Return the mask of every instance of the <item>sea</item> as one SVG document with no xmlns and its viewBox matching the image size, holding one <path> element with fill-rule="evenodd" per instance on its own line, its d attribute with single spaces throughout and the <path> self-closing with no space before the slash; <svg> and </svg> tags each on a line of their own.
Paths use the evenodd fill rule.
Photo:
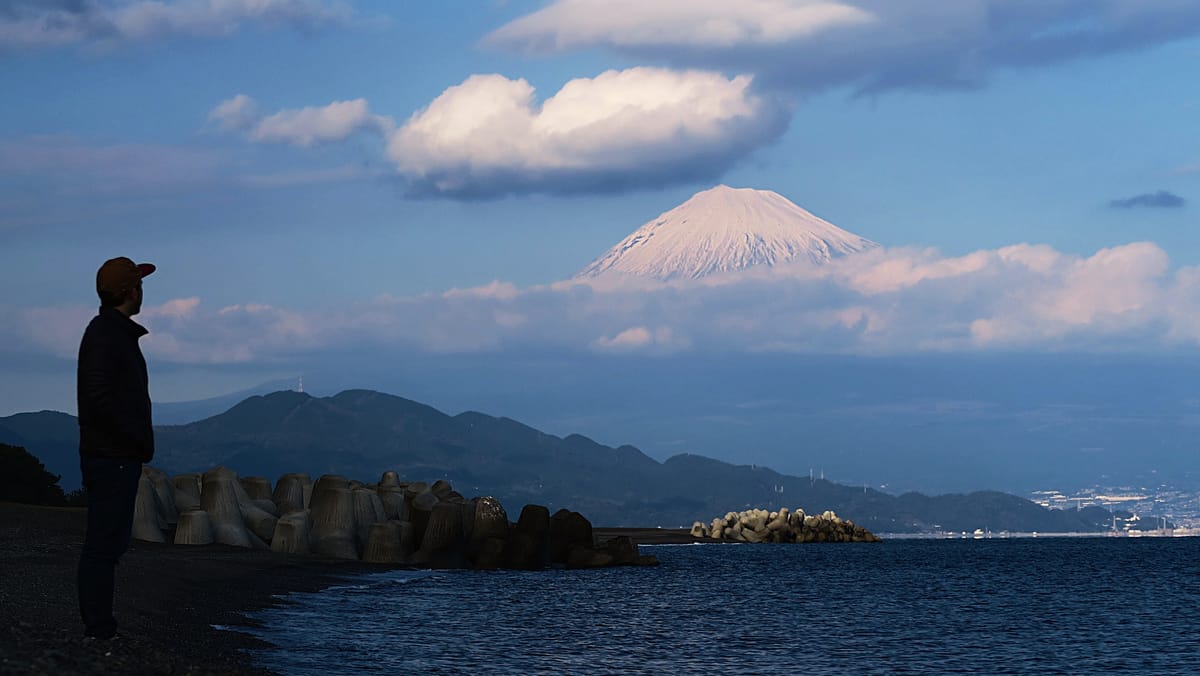
<svg viewBox="0 0 1200 676">
<path fill-rule="evenodd" d="M 989 674 L 1200 674 L 1200 538 L 1086 538 L 890 540 L 875 544 L 743 545 L 709 544 L 642 546 L 661 561 L 659 567 L 514 572 L 400 570 L 352 578 L 319 592 L 288 595 L 284 604 L 250 614 L 262 624 L 251 632 L 277 646 L 253 652 L 255 664 L 286 674 L 904 674 L 984 673 Z"/>
</svg>

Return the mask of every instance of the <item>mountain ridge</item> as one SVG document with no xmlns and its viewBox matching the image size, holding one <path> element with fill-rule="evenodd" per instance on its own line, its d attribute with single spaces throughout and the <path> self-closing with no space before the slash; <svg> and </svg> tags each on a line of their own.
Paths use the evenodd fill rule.
<svg viewBox="0 0 1200 676">
<path fill-rule="evenodd" d="M 464 494 L 493 495 L 515 508 L 527 502 L 581 511 L 598 525 L 681 526 L 747 507 L 799 507 L 814 513 L 830 509 L 876 532 L 922 531 L 930 528 L 1059 531 L 1103 530 L 1112 516 L 1105 510 L 1051 511 L 1016 496 L 995 492 L 930 497 L 917 494 L 893 496 L 878 491 L 785 475 L 763 467 L 736 465 L 694 454 L 678 454 L 660 463 L 629 444 L 610 448 L 581 435 L 554 436 L 514 420 L 468 410 L 452 416 L 415 401 L 368 390 L 348 390 L 328 398 L 287 391 L 251 397 L 221 414 L 189 424 L 157 427 L 155 465 L 174 473 L 205 470 L 223 464 L 243 475 L 262 475 L 273 479 L 286 472 L 335 473 L 370 481 L 389 468 L 412 480 L 448 479 Z M 0 419 L 0 426 L 25 437 L 27 448 L 56 473 L 63 463 L 77 462 L 77 444 L 65 444 L 67 424 L 77 434 L 75 418 L 63 413 L 45 412 Z M 54 458 L 43 457 L 47 449 L 55 449 Z"/>
</svg>

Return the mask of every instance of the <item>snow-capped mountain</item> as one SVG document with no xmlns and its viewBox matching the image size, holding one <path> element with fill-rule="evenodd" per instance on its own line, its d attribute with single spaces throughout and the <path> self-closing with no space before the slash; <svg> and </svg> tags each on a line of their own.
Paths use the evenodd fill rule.
<svg viewBox="0 0 1200 676">
<path fill-rule="evenodd" d="M 575 278 L 593 278 L 612 273 L 669 279 L 697 279 L 714 273 L 736 271 L 760 265 L 773 265 L 796 260 L 822 264 L 834 258 L 878 247 L 876 243 L 842 229 L 814 215 L 774 191 L 719 186 L 697 193 L 684 203 L 649 221 L 578 273 Z"/>
</svg>

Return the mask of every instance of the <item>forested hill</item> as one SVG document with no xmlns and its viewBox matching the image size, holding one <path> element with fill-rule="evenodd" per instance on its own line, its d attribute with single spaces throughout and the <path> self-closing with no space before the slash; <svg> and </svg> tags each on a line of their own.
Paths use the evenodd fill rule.
<svg viewBox="0 0 1200 676">
<path fill-rule="evenodd" d="M 349 390 L 324 399 L 288 390 L 245 399 L 224 413 L 185 425 L 156 427 L 156 465 L 172 473 L 203 470 L 223 464 L 243 475 L 259 475 L 274 479 L 285 472 L 336 473 L 373 482 L 383 470 L 394 469 L 407 479 L 429 481 L 444 477 L 465 495 L 493 495 L 509 506 L 536 503 L 579 510 L 597 525 L 678 527 L 750 507 L 799 507 L 810 513 L 831 510 L 875 532 L 1006 530 L 1054 532 L 1106 530 L 1112 514 L 1099 508 L 1076 511 L 1048 510 L 1017 496 L 991 491 L 931 497 L 913 493 L 895 496 L 874 490 L 785 475 L 763 467 L 736 465 L 696 455 L 679 455 L 660 463 L 632 446 L 607 447 L 577 434 L 559 438 L 510 419 L 470 411 L 452 416 L 415 401 L 373 391 Z M 55 473 L 64 475 L 63 487 L 69 491 L 78 485 L 77 426 L 74 417 L 52 411 L 0 418 L 0 441 L 25 446 Z"/>
</svg>

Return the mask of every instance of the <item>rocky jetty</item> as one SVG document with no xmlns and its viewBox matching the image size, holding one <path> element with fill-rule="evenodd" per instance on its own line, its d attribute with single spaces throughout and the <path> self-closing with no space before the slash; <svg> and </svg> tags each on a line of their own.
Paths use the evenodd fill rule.
<svg viewBox="0 0 1200 676">
<path fill-rule="evenodd" d="M 698 521 L 693 524 L 691 531 L 692 537 L 753 543 L 865 542 L 879 542 L 881 538 L 848 520 L 842 519 L 830 510 L 818 515 L 806 515 L 802 509 L 789 510 L 782 507 L 778 512 L 758 509 L 727 513 L 724 517 L 717 517 L 709 524 Z"/>
<path fill-rule="evenodd" d="M 552 515 L 544 505 L 525 505 L 517 522 L 510 522 L 506 510 L 494 496 L 464 498 L 445 480 L 428 483 L 401 481 L 397 472 L 385 472 L 376 484 L 366 484 L 335 475 L 324 475 L 314 481 L 306 474 L 286 473 L 273 485 L 264 477 L 239 477 L 233 471 L 221 466 L 200 474 L 185 474 L 170 478 L 159 469 L 145 466 L 139 487 L 132 534 L 135 539 L 195 546 L 217 543 L 301 556 L 310 555 L 419 567 L 536 570 L 548 567 L 587 568 L 629 565 L 657 565 L 656 557 L 641 555 L 630 538 L 615 538 L 597 546 L 590 522 L 580 513 L 562 509 Z"/>
</svg>

